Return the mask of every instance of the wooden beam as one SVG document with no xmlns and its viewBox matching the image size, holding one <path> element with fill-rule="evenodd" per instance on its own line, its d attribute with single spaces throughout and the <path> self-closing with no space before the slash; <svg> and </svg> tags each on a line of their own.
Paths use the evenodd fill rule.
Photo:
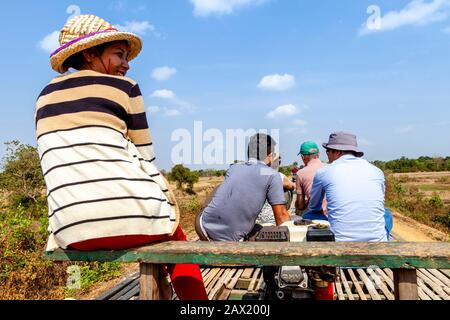
<svg viewBox="0 0 450 320">
<path fill-rule="evenodd" d="M 160 300 L 159 283 L 159 270 L 160 266 L 156 264 L 144 263 L 140 263 L 140 300 Z"/>
<path fill-rule="evenodd" d="M 418 300 L 417 273 L 416 269 L 393 269 L 394 279 L 394 292 L 396 300 Z"/>
<path fill-rule="evenodd" d="M 368 277 L 364 270 L 360 269 L 357 269 L 357 271 L 364 283 L 366 288 L 370 295 L 372 300 L 381 300 L 381 298 L 376 289 L 373 283 Z"/>
<path fill-rule="evenodd" d="M 354 300 L 354 298 L 351 290 L 349 286 L 348 282 L 342 269 L 338 269 L 340 270 L 340 279 L 344 287 L 347 294 L 349 300 Z M 335 281 L 339 281 L 339 277 L 338 279 Z"/>
<path fill-rule="evenodd" d="M 355 286 L 356 289 L 361 300 L 367 300 L 366 296 L 361 286 L 352 269 L 347 269 L 348 273 L 349 274 L 354 286 Z"/>
<path fill-rule="evenodd" d="M 225 265 L 236 264 L 246 266 L 270 265 L 275 266 L 283 265 L 324 266 L 336 267 L 340 266 L 355 267 L 362 267 L 377 266 L 383 268 L 419 268 L 446 269 L 450 268 L 450 243 L 439 242 L 433 243 L 404 243 L 396 242 L 374 243 L 316 242 L 299 243 L 287 242 L 281 246 L 277 243 L 257 242 L 197 242 L 178 241 L 174 242 L 167 242 L 124 251 L 96 251 L 92 252 L 64 251 L 60 250 L 45 253 L 47 258 L 53 260 L 68 261 L 132 262 L 163 263 L 191 263 L 203 265 Z"/>
</svg>

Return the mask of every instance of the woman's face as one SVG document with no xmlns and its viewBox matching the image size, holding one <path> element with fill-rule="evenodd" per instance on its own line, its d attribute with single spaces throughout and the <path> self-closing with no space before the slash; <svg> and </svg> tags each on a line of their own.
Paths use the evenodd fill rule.
<svg viewBox="0 0 450 320">
<path fill-rule="evenodd" d="M 85 58 L 89 69 L 102 73 L 118 76 L 125 76 L 129 69 L 128 58 L 128 46 L 126 41 L 116 41 L 107 46 L 104 50 L 99 56 L 93 52 L 85 52 Z"/>
</svg>

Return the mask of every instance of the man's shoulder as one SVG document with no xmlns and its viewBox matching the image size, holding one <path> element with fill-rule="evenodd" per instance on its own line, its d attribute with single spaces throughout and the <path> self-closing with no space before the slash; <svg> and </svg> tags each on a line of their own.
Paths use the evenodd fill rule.
<svg viewBox="0 0 450 320">
<path fill-rule="evenodd" d="M 384 177 L 384 172 L 379 168 L 373 164 L 369 162 L 368 163 L 371 169 L 379 175 Z"/>
<path fill-rule="evenodd" d="M 321 177 L 331 170 L 332 170 L 332 167 L 328 165 L 324 164 L 324 166 L 318 169 L 315 174 L 315 177 Z"/>
<path fill-rule="evenodd" d="M 278 176 L 279 172 L 276 171 L 272 168 L 262 163 L 253 163 L 248 162 L 244 163 L 234 164 L 228 169 L 228 174 L 235 176 L 243 176 L 248 177 L 248 175 L 259 175 L 267 177 L 271 179 L 274 176 Z"/>
</svg>

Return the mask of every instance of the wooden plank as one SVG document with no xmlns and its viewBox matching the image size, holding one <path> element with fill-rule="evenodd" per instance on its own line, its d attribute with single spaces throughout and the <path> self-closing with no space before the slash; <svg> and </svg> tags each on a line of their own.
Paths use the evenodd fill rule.
<svg viewBox="0 0 450 320">
<path fill-rule="evenodd" d="M 373 282 L 370 280 L 364 270 L 360 269 L 357 269 L 357 271 L 364 283 L 373 301 L 374 300 L 381 300 L 381 298 L 374 286 Z"/>
<path fill-rule="evenodd" d="M 434 269 L 429 269 L 428 271 L 434 275 L 436 277 L 448 287 L 450 288 L 450 279 L 446 277 L 443 273 L 438 270 Z"/>
<path fill-rule="evenodd" d="M 246 279 L 250 278 L 254 270 L 254 268 L 245 268 L 243 274 L 242 272 L 241 278 L 245 278 Z"/>
<path fill-rule="evenodd" d="M 384 271 L 392 280 L 392 282 L 394 278 L 393 271 L 389 268 L 385 268 L 383 269 Z"/>
<path fill-rule="evenodd" d="M 348 299 L 350 300 L 354 300 L 354 298 L 351 290 L 347 280 L 344 273 L 342 269 L 340 269 L 340 278 L 347 295 Z"/>
<path fill-rule="evenodd" d="M 383 293 L 387 300 L 394 300 L 395 298 L 394 296 L 389 290 L 383 281 L 381 276 L 376 273 L 375 271 L 370 268 L 368 268 L 367 271 L 373 280 L 377 282 L 376 284 L 377 284 Z"/>
<path fill-rule="evenodd" d="M 214 287 L 210 292 L 208 295 L 209 300 L 214 300 L 215 295 L 216 295 L 219 290 L 223 285 L 223 284 L 231 270 L 232 269 L 225 269 L 222 276 L 219 276 L 218 280 Z"/>
<path fill-rule="evenodd" d="M 118 300 L 124 295 L 134 288 L 134 287 L 139 286 L 140 279 L 138 278 L 137 278 L 131 282 L 124 287 L 110 298 L 110 300 Z"/>
<path fill-rule="evenodd" d="M 232 290 L 234 287 L 239 278 L 243 272 L 244 271 L 243 269 L 239 269 L 236 273 L 233 278 L 230 282 L 230 283 L 226 285 L 227 288 Z"/>
<path fill-rule="evenodd" d="M 448 295 L 450 294 L 450 287 L 449 287 L 442 281 L 438 278 L 433 275 L 429 270 L 423 269 L 419 269 L 419 272 L 423 273 L 426 276 L 438 286 L 439 286 L 445 293 L 446 294 L 441 296 L 445 299 L 443 300 L 450 300 Z"/>
<path fill-rule="evenodd" d="M 440 272 L 441 272 L 446 275 L 446 276 L 450 278 L 450 269 L 441 269 Z"/>
<path fill-rule="evenodd" d="M 260 272 L 261 270 L 261 268 L 256 268 L 253 275 L 252 279 L 249 285 L 249 289 L 247 290 L 252 291 L 256 291 L 256 289 L 254 288 Z"/>
<path fill-rule="evenodd" d="M 394 290 L 394 288 L 393 279 L 388 276 L 384 271 L 383 269 L 377 268 L 375 270 L 383 279 L 387 284 L 389 287 L 391 292 L 395 291 Z"/>
<path fill-rule="evenodd" d="M 417 282 L 420 289 L 433 300 L 442 300 L 441 298 L 430 289 L 429 289 L 423 281 L 423 280 L 419 278 L 418 280 L 417 278 Z"/>
<path fill-rule="evenodd" d="M 251 280 L 252 279 L 245 278 L 247 279 L 241 278 L 240 278 L 235 285 L 234 288 L 240 290 L 247 290 L 248 292 L 249 288 L 248 290 Z"/>
<path fill-rule="evenodd" d="M 57 250 L 45 253 L 46 258 L 54 260 L 117 262 L 142 262 L 159 264 L 176 263 L 192 263 L 202 265 L 237 265 L 254 266 L 258 265 L 275 266 L 283 265 L 290 266 L 300 265 L 305 266 L 330 266 L 367 267 L 374 265 L 384 268 L 417 268 L 450 269 L 450 242 L 419 243 L 385 242 L 375 243 L 319 242 L 285 242 L 281 247 L 278 243 L 270 242 L 203 242 L 171 241 L 123 251 L 94 251 L 90 252 Z"/>
<path fill-rule="evenodd" d="M 357 291 L 360 298 L 360 300 L 367 300 L 366 296 L 363 290 L 360 285 L 358 280 L 355 275 L 352 269 L 347 269 L 348 272 Z"/>
<path fill-rule="evenodd" d="M 435 292 L 444 300 L 450 300 L 450 298 L 443 290 L 440 285 L 434 282 L 426 275 L 422 272 L 423 271 L 418 270 L 417 274 L 420 279 L 421 279 Z"/>
<path fill-rule="evenodd" d="M 211 270 L 211 268 L 206 268 L 202 271 L 202 275 L 203 279 L 205 279 L 207 275 Z"/>
<path fill-rule="evenodd" d="M 139 294 L 140 290 L 140 289 L 139 285 L 137 285 L 134 287 L 129 291 L 125 294 L 121 296 L 118 300 L 129 300 L 133 297 Z"/>
<path fill-rule="evenodd" d="M 158 284 L 159 275 L 159 271 L 160 265 L 147 263 L 140 263 L 140 300 L 160 300 L 160 294 Z"/>
<path fill-rule="evenodd" d="M 214 298 L 217 300 L 221 300 L 219 301 L 226 300 L 227 300 L 230 295 L 230 294 L 232 290 L 228 289 L 224 284 L 217 294 L 218 295 Z"/>
<path fill-rule="evenodd" d="M 139 273 L 137 272 L 128 277 L 123 281 L 118 284 L 111 289 L 105 292 L 96 298 L 95 300 L 108 300 L 132 282 L 139 278 Z"/>
<path fill-rule="evenodd" d="M 217 274 L 222 269 L 218 268 L 213 268 L 215 269 L 212 269 L 208 275 L 208 276 L 204 281 L 205 288 L 212 282 Z"/>
<path fill-rule="evenodd" d="M 343 293 L 341 283 L 339 281 L 335 281 L 334 286 L 335 284 L 335 290 L 336 288 L 335 292 L 337 293 L 338 299 L 339 300 L 346 300 Z"/>
<path fill-rule="evenodd" d="M 230 268 L 230 271 L 226 278 L 225 278 L 223 283 L 225 287 L 229 282 L 230 282 L 232 278 L 236 273 L 239 269 L 235 268 Z"/>
<path fill-rule="evenodd" d="M 207 292 L 212 290 L 212 289 L 217 282 L 218 281 L 225 270 L 226 269 L 220 268 L 217 274 L 212 279 L 209 283 L 209 285 L 205 286 L 207 290 Z"/>
<path fill-rule="evenodd" d="M 420 299 L 423 300 L 432 300 L 422 289 L 421 287 L 418 287 L 418 294 Z"/>
<path fill-rule="evenodd" d="M 417 277 L 417 271 L 408 269 L 393 269 L 394 279 L 394 294 L 396 300 L 418 300 Z"/>
</svg>

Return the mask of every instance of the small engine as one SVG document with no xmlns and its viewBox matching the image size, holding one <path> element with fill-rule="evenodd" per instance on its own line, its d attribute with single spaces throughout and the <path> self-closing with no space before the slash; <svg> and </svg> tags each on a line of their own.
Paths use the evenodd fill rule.
<svg viewBox="0 0 450 320">
<path fill-rule="evenodd" d="M 263 271 L 264 279 L 266 283 L 266 299 L 285 300 L 301 300 L 317 298 L 316 293 L 318 288 L 324 288 L 334 281 L 336 274 L 336 268 L 316 267 L 288 266 L 273 267 L 271 266 L 264 266 Z M 329 227 L 329 223 L 325 221 L 316 221 L 304 220 L 299 217 L 294 217 L 297 219 L 288 226 L 266 226 L 261 229 L 255 237 L 255 241 L 289 242 L 335 241 L 334 236 Z"/>
</svg>

